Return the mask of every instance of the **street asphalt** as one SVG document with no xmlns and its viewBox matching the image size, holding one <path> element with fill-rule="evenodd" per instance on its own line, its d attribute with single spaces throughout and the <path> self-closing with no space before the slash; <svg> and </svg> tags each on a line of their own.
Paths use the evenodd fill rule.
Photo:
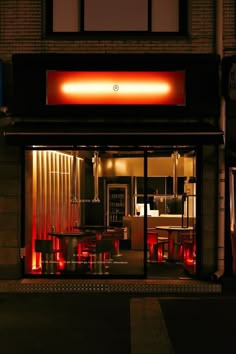
<svg viewBox="0 0 236 354">
<path fill-rule="evenodd" d="M 38 293 L 5 293 L 0 295 L 0 342 L 1 354 L 75 354 L 79 353 L 86 354 L 98 353 L 109 354 L 206 354 L 212 353 L 217 354 L 235 354 L 235 347 L 236 329 L 235 325 L 236 315 L 236 296 L 177 296 L 134 296 L 126 294 L 114 294 Z"/>
</svg>

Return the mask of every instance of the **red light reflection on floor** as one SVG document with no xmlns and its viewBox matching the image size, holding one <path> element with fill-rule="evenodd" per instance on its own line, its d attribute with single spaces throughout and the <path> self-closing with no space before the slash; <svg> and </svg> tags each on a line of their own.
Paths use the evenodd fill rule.
<svg viewBox="0 0 236 354">
<path fill-rule="evenodd" d="M 58 263 L 58 266 L 59 270 L 64 270 L 65 266 L 65 263 L 63 259 L 60 259 Z"/>
</svg>

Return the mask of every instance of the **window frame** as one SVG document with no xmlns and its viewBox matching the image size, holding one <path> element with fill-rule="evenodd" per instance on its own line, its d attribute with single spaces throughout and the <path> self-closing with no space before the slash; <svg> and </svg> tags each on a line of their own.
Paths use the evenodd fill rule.
<svg viewBox="0 0 236 354">
<path fill-rule="evenodd" d="M 179 32 L 151 32 L 151 0 L 147 0 L 148 2 L 148 27 L 147 31 L 84 31 L 84 16 L 81 17 L 80 22 L 80 32 L 53 32 L 53 0 L 44 0 L 42 3 L 42 15 L 43 31 L 42 35 L 44 39 L 63 40 L 89 40 L 120 39 L 128 39 L 137 38 L 137 37 L 141 40 L 150 39 L 148 40 L 159 39 L 185 37 L 189 35 L 189 0 L 179 0 Z M 81 13 L 84 13 L 84 0 L 81 0 Z"/>
</svg>

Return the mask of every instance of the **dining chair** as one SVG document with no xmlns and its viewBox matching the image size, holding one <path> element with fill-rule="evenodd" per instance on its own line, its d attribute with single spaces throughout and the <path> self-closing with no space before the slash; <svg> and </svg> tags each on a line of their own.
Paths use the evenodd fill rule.
<svg viewBox="0 0 236 354">
<path fill-rule="evenodd" d="M 52 240 L 48 240 L 36 239 L 35 242 L 35 252 L 37 252 L 41 253 L 42 274 L 55 274 L 57 270 L 57 266 L 58 260 L 57 262 L 56 255 L 61 252 L 62 252 L 62 250 L 53 248 L 53 242 Z"/>
<path fill-rule="evenodd" d="M 168 237 L 160 236 L 157 231 L 153 228 L 148 228 L 147 233 L 147 243 L 149 255 L 148 256 L 148 262 L 163 262 L 164 260 L 165 248 L 167 244 L 168 246 Z"/>
<path fill-rule="evenodd" d="M 122 228 L 115 228 L 113 229 L 107 230 L 102 233 L 102 238 L 107 239 L 112 239 L 114 247 L 113 246 L 113 251 L 111 255 L 111 259 L 114 257 L 119 257 L 123 255 L 120 252 L 120 240 L 124 239 L 124 229 Z"/>
<path fill-rule="evenodd" d="M 91 263 L 90 272 L 91 272 L 95 274 L 109 274 L 108 268 L 109 270 L 108 262 L 110 259 L 110 254 L 114 248 L 113 241 L 110 239 L 98 239 L 100 240 L 96 240 L 96 242 L 92 248 L 90 250 L 90 265 Z"/>
<path fill-rule="evenodd" d="M 192 265 L 194 267 L 196 259 L 196 244 L 195 231 L 193 230 L 194 231 L 180 233 L 182 234 L 180 236 L 181 241 L 182 255 L 182 262 L 186 265 L 190 266 Z"/>
</svg>

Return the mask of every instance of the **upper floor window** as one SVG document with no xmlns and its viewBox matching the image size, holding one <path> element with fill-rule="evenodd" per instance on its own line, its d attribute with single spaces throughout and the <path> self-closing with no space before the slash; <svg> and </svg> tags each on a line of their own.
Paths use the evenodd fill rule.
<svg viewBox="0 0 236 354">
<path fill-rule="evenodd" d="M 136 35 L 141 34 L 145 35 L 149 34 L 183 35 L 187 34 L 187 0 L 92 0 L 45 0 L 46 35 L 63 36 L 73 36 L 77 35 L 79 37 L 95 35 L 107 35 L 132 34 Z"/>
</svg>

